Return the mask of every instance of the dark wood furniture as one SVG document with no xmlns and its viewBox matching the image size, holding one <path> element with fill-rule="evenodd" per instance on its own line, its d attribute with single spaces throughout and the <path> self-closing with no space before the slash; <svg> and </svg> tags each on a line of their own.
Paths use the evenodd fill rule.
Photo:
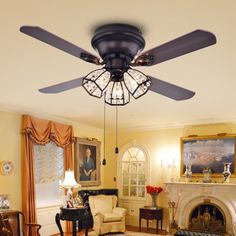
<svg viewBox="0 0 236 236">
<path fill-rule="evenodd" d="M 40 236 L 39 231 L 39 230 L 41 227 L 41 225 L 34 223 L 27 223 L 25 222 L 25 218 L 22 212 L 13 210 L 0 210 L 0 227 L 1 227 L 0 231 L 0 235 L 7 236 L 19 236 L 23 234 L 24 235 L 26 234 L 26 230 L 29 230 L 29 233 L 30 235 L 32 231 L 36 232 L 36 235 Z"/>
<path fill-rule="evenodd" d="M 156 229 L 156 233 L 158 233 L 158 227 L 159 219 L 161 222 L 161 231 L 162 229 L 163 212 L 163 209 L 158 207 L 159 208 L 148 207 L 150 206 L 146 206 L 144 207 L 139 209 L 139 231 L 141 231 L 141 223 L 142 219 L 146 219 L 147 221 L 147 232 L 148 230 L 149 224 L 149 220 L 156 220 L 157 222 Z"/>
<path fill-rule="evenodd" d="M 78 208 L 60 208 L 60 213 L 57 213 L 55 217 L 55 220 L 60 232 L 60 235 L 62 236 L 64 235 L 63 232 L 61 225 L 60 220 L 72 221 L 73 225 L 73 234 L 71 235 L 76 236 L 77 234 L 77 221 L 82 223 L 83 224 L 79 224 L 78 231 L 82 229 L 81 226 L 82 225 L 84 226 L 85 230 L 85 236 L 89 235 L 88 234 L 88 224 L 86 223 L 87 219 L 87 214 L 86 209 L 85 207 L 82 207 Z"/>
<path fill-rule="evenodd" d="M 11 236 L 12 234 L 12 232 L 8 229 L 7 228 L 7 224 L 6 219 L 3 218 L 1 214 L 0 215 L 0 235 L 3 236 Z"/>
</svg>

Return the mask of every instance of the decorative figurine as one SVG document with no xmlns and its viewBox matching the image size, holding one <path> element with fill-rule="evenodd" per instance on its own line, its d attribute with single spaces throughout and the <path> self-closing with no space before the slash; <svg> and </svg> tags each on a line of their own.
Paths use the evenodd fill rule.
<svg viewBox="0 0 236 236">
<path fill-rule="evenodd" d="M 212 173 L 210 168 L 208 167 L 207 167 L 203 169 L 203 183 L 211 183 L 212 182 L 211 177 L 211 173 Z"/>
</svg>

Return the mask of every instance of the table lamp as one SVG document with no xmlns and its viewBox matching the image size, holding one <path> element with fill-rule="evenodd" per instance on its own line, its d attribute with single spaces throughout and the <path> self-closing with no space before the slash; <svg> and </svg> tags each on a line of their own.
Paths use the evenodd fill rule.
<svg viewBox="0 0 236 236">
<path fill-rule="evenodd" d="M 77 183 L 74 177 L 74 171 L 71 171 L 70 169 L 67 171 L 65 171 L 65 177 L 62 183 L 61 185 L 60 183 L 60 187 L 65 188 L 63 189 L 67 189 L 67 195 L 68 199 L 71 199 L 73 194 L 72 189 L 77 187 L 81 187 L 81 185 Z"/>
</svg>

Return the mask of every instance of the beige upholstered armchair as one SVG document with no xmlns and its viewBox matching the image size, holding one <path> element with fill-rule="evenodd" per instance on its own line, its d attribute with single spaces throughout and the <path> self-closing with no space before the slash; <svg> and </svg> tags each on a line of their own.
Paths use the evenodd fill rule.
<svg viewBox="0 0 236 236">
<path fill-rule="evenodd" d="M 116 207 L 117 203 L 117 196 L 113 195 L 98 195 L 94 196 L 90 196 L 89 199 L 89 203 L 94 223 L 93 227 L 95 231 L 98 235 L 100 235 L 111 232 L 125 232 L 125 219 L 126 209 L 118 207 Z"/>
</svg>

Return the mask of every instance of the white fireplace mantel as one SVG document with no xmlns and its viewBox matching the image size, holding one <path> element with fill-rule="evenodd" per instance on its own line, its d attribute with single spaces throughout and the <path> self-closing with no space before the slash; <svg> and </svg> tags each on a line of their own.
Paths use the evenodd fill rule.
<svg viewBox="0 0 236 236">
<path fill-rule="evenodd" d="M 180 228 L 188 228 L 189 218 L 191 212 L 197 205 L 201 204 L 206 201 L 210 201 L 211 203 L 216 205 L 221 208 L 225 215 L 226 219 L 226 232 L 232 235 L 236 235 L 236 184 L 230 183 L 226 184 L 220 183 L 211 183 L 189 182 L 165 182 L 166 190 L 168 197 L 168 201 L 174 201 L 177 205 L 175 219 L 178 224 Z"/>
</svg>

